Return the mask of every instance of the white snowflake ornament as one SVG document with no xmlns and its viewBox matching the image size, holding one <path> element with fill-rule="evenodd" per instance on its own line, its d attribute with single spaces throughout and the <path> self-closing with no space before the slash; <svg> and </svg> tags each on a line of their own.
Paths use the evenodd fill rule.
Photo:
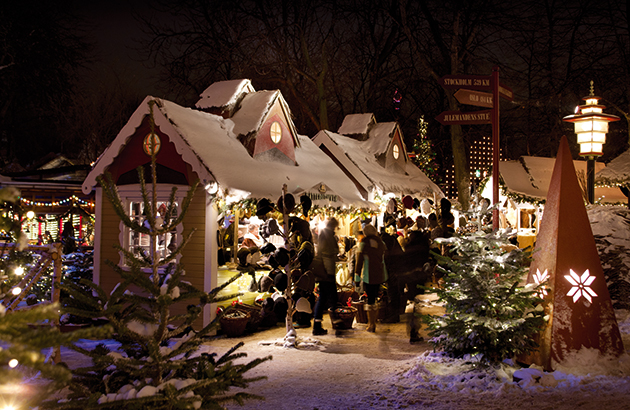
<svg viewBox="0 0 630 410">
<path fill-rule="evenodd" d="M 588 303 L 592 303 L 592 297 L 597 297 L 597 295 L 590 287 L 596 277 L 591 275 L 588 269 L 580 276 L 571 269 L 570 271 L 570 275 L 565 275 L 565 277 L 573 287 L 569 291 L 566 296 L 573 297 L 573 303 L 578 301 L 582 296 L 590 302 Z"/>
</svg>

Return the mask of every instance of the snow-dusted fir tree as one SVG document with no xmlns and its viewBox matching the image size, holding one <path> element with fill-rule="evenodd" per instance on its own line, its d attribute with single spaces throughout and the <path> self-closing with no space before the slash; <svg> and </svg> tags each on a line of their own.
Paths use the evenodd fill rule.
<svg viewBox="0 0 630 410">
<path fill-rule="evenodd" d="M 438 269 L 443 275 L 443 286 L 436 290 L 440 300 L 444 305 L 447 314 L 440 316 L 428 316 L 424 318 L 429 326 L 430 341 L 436 347 L 455 357 L 475 355 L 487 364 L 496 364 L 507 358 L 534 350 L 536 346 L 535 336 L 543 324 L 543 312 L 541 306 L 540 290 L 524 285 L 530 261 L 530 252 L 515 247 L 508 240 L 509 233 L 479 231 L 468 232 L 446 239 L 437 239 L 445 249 L 444 255 L 434 254 L 438 262 Z"/>
<path fill-rule="evenodd" d="M 75 301 L 66 311 L 77 316 L 107 318 L 114 331 L 112 344 L 103 343 L 90 350 L 74 345 L 73 349 L 91 358 L 93 365 L 72 370 L 73 376 L 69 393 L 63 401 L 50 400 L 41 408 L 74 409 L 216 409 L 223 408 L 221 403 L 235 401 L 242 404 L 247 399 L 260 398 L 245 392 L 230 394 L 230 387 L 246 388 L 249 383 L 261 378 L 245 378 L 246 371 L 271 357 L 255 359 L 245 364 L 237 364 L 235 360 L 244 357 L 246 353 L 234 353 L 243 343 L 238 344 L 221 356 L 206 351 L 202 345 L 205 337 L 218 326 L 218 318 L 197 332 L 190 328 L 208 303 L 223 301 L 233 296 L 217 297 L 218 293 L 237 277 L 207 294 L 185 281 L 183 266 L 175 261 L 193 233 L 194 229 L 164 258 L 145 252 L 140 248 L 131 251 L 118 246 L 129 264 L 129 270 L 124 270 L 114 263 L 108 263 L 123 281 L 108 295 L 98 286 L 83 280 L 94 290 L 88 295 L 77 284 L 64 287 Z M 197 184 L 192 186 L 180 205 L 176 205 L 176 189 L 172 190 L 163 219 L 158 218 L 157 205 L 155 158 L 154 154 L 151 161 L 151 186 L 147 187 L 142 166 L 138 171 L 146 219 L 144 223 L 140 223 L 127 214 L 111 177 L 99 178 L 99 182 L 122 222 L 133 231 L 149 236 L 150 249 L 155 249 L 160 236 L 172 231 L 183 221 Z M 174 303 L 187 304 L 187 313 L 176 315 L 170 313 Z"/>
</svg>

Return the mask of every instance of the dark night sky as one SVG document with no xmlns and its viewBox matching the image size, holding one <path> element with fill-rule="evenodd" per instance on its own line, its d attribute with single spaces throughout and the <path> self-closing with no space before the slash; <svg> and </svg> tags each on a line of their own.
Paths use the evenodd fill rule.
<svg viewBox="0 0 630 410">
<path fill-rule="evenodd" d="M 91 81 L 106 80 L 115 74 L 125 79 L 125 83 L 135 84 L 142 95 L 151 94 L 160 97 L 155 76 L 156 70 L 148 68 L 148 64 L 142 62 L 139 53 L 133 48 L 137 46 L 137 40 L 143 36 L 140 24 L 133 18 L 133 11 L 150 12 L 146 1 L 139 1 L 112 0 L 81 3 L 78 10 L 85 18 L 90 39 L 96 43 L 96 63 L 92 66 L 93 74 L 87 77 Z"/>
</svg>

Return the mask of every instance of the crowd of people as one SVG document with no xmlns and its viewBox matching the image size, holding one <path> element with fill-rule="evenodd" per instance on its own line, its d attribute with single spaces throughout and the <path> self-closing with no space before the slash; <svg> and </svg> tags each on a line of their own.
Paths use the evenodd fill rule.
<svg viewBox="0 0 630 410">
<path fill-rule="evenodd" d="M 306 217 L 288 216 L 289 235 L 281 240 L 289 244 L 288 249 L 276 243 L 276 247 L 271 241 L 271 235 L 282 235 L 278 222 L 264 212 L 272 209 L 266 204 L 259 208 L 265 210 L 250 221 L 239 239 L 238 261 L 240 270 L 246 271 L 252 276 L 249 290 L 263 293 L 265 298 L 258 300 L 269 325 L 284 321 L 288 307 L 287 297 L 296 308 L 292 323 L 296 327 L 312 327 L 312 333 L 317 336 L 327 334 L 323 319 L 325 314 L 329 314 L 333 327 L 341 321 L 335 309 L 346 305 L 349 288 L 353 299 L 364 301 L 368 332 L 376 332 L 377 321 L 396 322 L 428 282 L 436 283 L 435 264 L 430 251 L 442 252 L 435 239 L 454 235 L 454 218 L 449 200 L 445 198 L 435 204 L 428 200 L 419 201 L 406 197 L 402 202 L 391 199 L 383 216 L 364 219 L 351 235 L 339 235 L 339 220 L 333 217 L 326 219 L 324 228 L 312 229 Z M 411 324 L 411 341 L 416 340 L 419 326 Z M 262 267 L 269 270 L 260 279 L 256 279 L 256 270 Z M 408 209 L 417 209 L 415 220 L 408 217 Z"/>
</svg>

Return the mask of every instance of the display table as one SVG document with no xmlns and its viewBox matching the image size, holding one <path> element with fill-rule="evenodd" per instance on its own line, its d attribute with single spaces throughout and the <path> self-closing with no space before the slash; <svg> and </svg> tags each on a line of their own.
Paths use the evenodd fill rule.
<svg viewBox="0 0 630 410">
<path fill-rule="evenodd" d="M 535 242 L 536 238 L 536 234 L 532 232 L 519 232 L 517 236 L 518 244 L 519 248 L 523 249 L 528 247 L 529 246 L 533 249 Z"/>
<path fill-rule="evenodd" d="M 248 291 L 251 280 L 251 275 L 248 273 L 244 273 L 243 275 L 220 292 L 219 291 L 218 296 L 225 296 L 240 293 L 243 295 L 218 303 L 217 306 L 224 307 L 231 305 L 233 301 L 239 301 L 243 303 L 253 305 L 257 297 L 263 294 L 259 292 L 252 292 Z M 217 285 L 219 286 L 226 282 L 234 276 L 242 273 L 238 269 L 226 266 L 222 266 L 218 268 L 217 277 Z M 264 270 L 255 271 L 256 280 L 258 284 L 262 277 L 269 272 Z"/>
</svg>

